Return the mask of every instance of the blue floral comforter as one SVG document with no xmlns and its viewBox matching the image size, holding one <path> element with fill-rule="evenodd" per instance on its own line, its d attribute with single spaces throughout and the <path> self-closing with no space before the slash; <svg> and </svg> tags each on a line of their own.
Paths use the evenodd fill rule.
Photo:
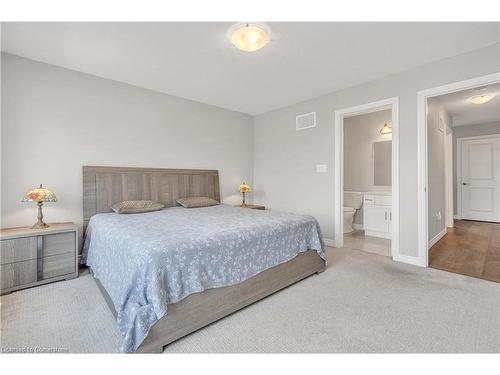
<svg viewBox="0 0 500 375">
<path fill-rule="evenodd" d="M 225 205 L 203 208 L 192 208 L 174 207 L 155 212 L 138 214 L 122 214 L 108 213 L 94 215 L 90 220 L 85 239 L 82 262 L 90 266 L 113 301 L 117 314 L 117 323 L 119 331 L 124 338 L 121 350 L 125 352 L 135 351 L 147 335 L 151 327 L 167 313 L 167 304 L 175 303 L 189 295 L 209 289 L 237 284 L 269 268 L 290 260 L 300 253 L 310 249 L 315 250 L 326 261 L 319 225 L 313 217 L 287 213 L 239 208 Z"/>
</svg>

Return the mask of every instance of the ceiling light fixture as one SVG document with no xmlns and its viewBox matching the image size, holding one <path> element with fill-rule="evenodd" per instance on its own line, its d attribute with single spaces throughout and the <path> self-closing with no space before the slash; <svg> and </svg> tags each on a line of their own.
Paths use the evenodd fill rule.
<svg viewBox="0 0 500 375">
<path fill-rule="evenodd" d="M 474 96 L 468 99 L 468 101 L 474 104 L 483 104 L 488 102 L 496 96 L 493 94 L 486 94 L 484 95 L 480 95 Z"/>
<path fill-rule="evenodd" d="M 384 123 L 383 127 L 380 129 L 380 133 L 383 134 L 392 134 L 392 127 L 387 124 L 389 123 Z"/>
<path fill-rule="evenodd" d="M 232 26 L 229 31 L 229 37 L 232 44 L 239 49 L 246 52 L 254 52 L 264 47 L 270 40 L 270 33 L 267 27 L 263 25 L 250 23 L 241 23 Z"/>
</svg>

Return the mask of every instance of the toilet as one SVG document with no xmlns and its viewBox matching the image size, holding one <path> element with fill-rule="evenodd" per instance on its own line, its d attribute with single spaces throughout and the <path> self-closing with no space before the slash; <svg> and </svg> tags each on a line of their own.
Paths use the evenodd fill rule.
<svg viewBox="0 0 500 375">
<path fill-rule="evenodd" d="M 343 223 L 343 234 L 354 232 L 353 226 L 353 222 L 356 211 L 360 209 L 362 205 L 363 197 L 363 193 L 349 192 L 344 192 Z"/>
</svg>

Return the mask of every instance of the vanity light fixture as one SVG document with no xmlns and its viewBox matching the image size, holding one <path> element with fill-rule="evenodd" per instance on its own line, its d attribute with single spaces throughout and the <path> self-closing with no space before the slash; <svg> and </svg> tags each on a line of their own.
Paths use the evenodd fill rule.
<svg viewBox="0 0 500 375">
<path fill-rule="evenodd" d="M 229 39 L 234 46 L 239 49 L 246 52 L 254 52 L 264 47 L 270 40 L 270 32 L 268 28 L 262 24 L 248 23 L 240 23 L 232 26 L 229 31 Z"/>
<path fill-rule="evenodd" d="M 384 126 L 380 129 L 380 133 L 383 134 L 392 134 L 392 127 L 387 124 L 389 123 L 384 123 Z"/>
<path fill-rule="evenodd" d="M 468 99 L 468 101 L 474 104 L 481 105 L 479 104 L 484 104 L 488 102 L 494 98 L 496 96 L 493 94 L 485 94 L 483 95 L 477 95 L 472 97 Z"/>
</svg>

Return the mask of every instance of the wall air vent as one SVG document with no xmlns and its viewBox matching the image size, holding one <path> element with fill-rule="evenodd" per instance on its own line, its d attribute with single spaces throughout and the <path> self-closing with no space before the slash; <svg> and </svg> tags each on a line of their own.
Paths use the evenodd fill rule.
<svg viewBox="0 0 500 375">
<path fill-rule="evenodd" d="M 316 112 L 310 112 L 312 113 L 308 113 L 296 116 L 296 129 L 297 131 L 306 129 L 316 127 Z"/>
</svg>

